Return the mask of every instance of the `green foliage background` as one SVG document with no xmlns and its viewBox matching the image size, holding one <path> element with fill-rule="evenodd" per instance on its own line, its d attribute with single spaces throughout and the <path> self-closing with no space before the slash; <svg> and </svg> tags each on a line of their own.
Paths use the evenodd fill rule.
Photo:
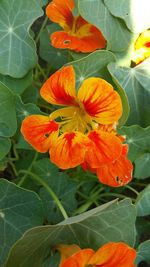
<svg viewBox="0 0 150 267">
<path fill-rule="evenodd" d="M 53 252 L 53 246 L 59 243 L 71 244 L 75 243 L 83 247 L 91 247 L 95 249 L 109 241 L 123 241 L 136 248 L 138 252 L 136 261 L 137 265 L 144 261 L 150 264 L 150 188 L 149 184 L 150 168 L 150 79 L 150 58 L 133 68 L 131 62 L 131 55 L 134 43 L 139 33 L 150 27 L 149 0 L 138 1 L 134 0 L 76 0 L 76 7 L 82 16 L 100 29 L 107 40 L 107 46 L 105 50 L 99 50 L 89 54 L 82 54 L 53 48 L 50 44 L 49 35 L 58 29 L 58 25 L 49 22 L 44 13 L 47 0 L 0 0 L 0 7 L 0 139 L 0 169 L 1 173 L 0 186 L 0 267 L 40 267 L 57 266 L 59 259 Z M 67 63 L 73 65 L 76 73 L 77 89 L 86 77 L 96 76 L 102 77 L 112 84 L 121 96 L 124 112 L 119 122 L 118 131 L 126 136 L 129 147 L 129 157 L 134 165 L 134 179 L 128 186 L 121 188 L 110 188 L 99 183 L 95 175 L 83 171 L 79 168 L 62 172 L 48 160 L 48 155 L 38 154 L 27 144 L 20 133 L 20 126 L 23 119 L 30 114 L 41 114 L 50 113 L 54 108 L 43 101 L 39 95 L 39 90 L 45 80 L 55 71 Z M 69 218 L 65 219 L 59 207 L 59 201 L 63 206 Z"/>
</svg>

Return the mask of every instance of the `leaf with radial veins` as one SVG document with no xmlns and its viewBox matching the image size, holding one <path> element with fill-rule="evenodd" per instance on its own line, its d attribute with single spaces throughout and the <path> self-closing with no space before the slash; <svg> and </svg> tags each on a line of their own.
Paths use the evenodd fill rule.
<svg viewBox="0 0 150 267">
<path fill-rule="evenodd" d="M 82 214 L 75 217 L 71 217 L 59 224 L 55 225 L 49 225 L 41 227 L 37 227 L 27 231 L 25 235 L 14 245 L 10 253 L 5 267 L 41 267 L 48 255 L 50 255 L 50 249 L 57 245 L 61 243 L 68 244 L 76 244 L 83 248 L 87 247 L 91 247 L 95 250 L 105 243 L 112 241 L 116 242 L 119 241 L 123 241 L 127 243 L 132 246 L 135 241 L 135 222 L 136 216 L 135 207 L 131 203 L 130 199 L 126 199 L 120 202 L 113 201 L 98 207 L 94 209 Z"/>
<path fill-rule="evenodd" d="M 43 12 L 40 5 L 40 2 L 35 0 L 0 0 L 0 15 L 1 13 L 0 20 L 0 73 L 4 75 L 8 75 L 16 78 L 20 78 L 24 76 L 30 69 L 34 67 L 37 61 L 36 49 L 35 44 L 33 40 L 29 34 L 29 28 L 38 17 L 42 16 Z"/>
<path fill-rule="evenodd" d="M 129 101 L 130 109 L 130 114 L 127 123 L 127 125 L 138 124 L 143 127 L 149 126 L 150 122 L 150 110 L 149 106 L 150 100 L 150 78 L 149 80 L 150 74 L 150 59 L 147 60 L 133 68 L 125 67 L 120 67 L 116 64 L 112 63 L 109 64 L 108 69 L 114 80 L 116 80 L 125 91 L 127 95 Z"/>
</svg>

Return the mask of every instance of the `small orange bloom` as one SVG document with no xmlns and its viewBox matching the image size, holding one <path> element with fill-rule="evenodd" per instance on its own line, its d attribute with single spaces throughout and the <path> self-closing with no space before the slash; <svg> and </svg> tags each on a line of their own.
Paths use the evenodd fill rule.
<svg viewBox="0 0 150 267">
<path fill-rule="evenodd" d="M 142 62 L 146 59 L 150 57 L 150 30 L 147 30 L 140 34 L 140 35 L 136 41 L 135 43 L 134 52 L 132 60 L 137 64 L 138 64 Z"/>
<path fill-rule="evenodd" d="M 122 114 L 122 105 L 120 97 L 110 84 L 104 80 L 99 78 L 89 78 L 84 81 L 77 93 L 75 87 L 75 74 L 72 66 L 67 66 L 56 72 L 45 82 L 40 91 L 41 96 L 48 102 L 59 106 L 64 106 L 51 113 L 49 116 L 37 115 L 32 115 L 26 118 L 25 119 L 22 124 L 21 131 L 27 141 L 38 151 L 43 153 L 49 151 L 51 161 L 62 169 L 66 169 L 75 167 L 79 165 L 87 165 L 92 170 L 94 169 L 98 173 L 99 179 L 105 183 L 109 179 L 109 170 L 106 178 L 106 173 L 102 178 L 100 174 L 100 168 L 106 165 L 110 166 L 110 171 L 113 165 L 114 174 L 124 179 L 123 175 L 129 176 L 128 173 L 123 172 L 122 168 L 118 168 L 119 164 L 123 164 L 128 162 L 128 166 L 130 165 L 126 158 L 124 157 L 122 147 L 122 139 L 118 136 L 116 134 L 115 126 Z M 111 183 L 112 178 L 110 175 L 110 185 Z M 58 122 L 54 122 L 56 118 Z"/>
<path fill-rule="evenodd" d="M 68 49 L 74 50 L 78 52 L 85 52 L 83 53 L 95 51 L 96 49 L 100 49 L 105 47 L 106 45 L 106 41 L 102 34 L 97 28 L 86 21 L 80 16 L 76 16 L 74 17 L 72 12 L 74 8 L 74 0 L 64 0 L 66 1 L 58 0 L 54 0 L 49 3 L 49 4 L 46 9 L 46 14 L 49 18 L 52 21 L 59 24 L 63 29 L 63 31 L 59 31 L 52 34 L 51 37 L 51 41 L 53 46 L 57 48 Z"/>
<path fill-rule="evenodd" d="M 111 242 L 104 245 L 95 252 L 94 250 L 89 248 L 85 249 L 80 249 L 78 246 L 74 245 L 69 246 L 63 245 L 58 246 L 56 249 L 58 249 L 61 253 L 61 262 L 59 266 L 60 267 L 85 267 L 89 266 L 94 267 L 136 267 L 134 263 L 136 256 L 136 251 L 123 242 L 116 243 L 112 242 Z M 66 255 L 65 251 L 69 249 L 66 247 L 70 247 L 68 257 L 67 259 Z"/>
</svg>

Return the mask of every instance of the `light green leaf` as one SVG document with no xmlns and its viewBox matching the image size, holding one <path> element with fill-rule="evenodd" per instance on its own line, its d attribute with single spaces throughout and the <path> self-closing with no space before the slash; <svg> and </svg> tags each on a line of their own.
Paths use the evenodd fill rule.
<svg viewBox="0 0 150 267">
<path fill-rule="evenodd" d="M 103 0 L 79 0 L 79 11 L 82 16 L 88 21 L 92 24 L 96 26 L 101 30 L 107 41 L 107 46 L 109 50 L 114 51 L 123 51 L 127 49 L 129 45 L 132 38 L 132 34 L 131 33 L 127 28 L 124 22 L 119 19 L 112 16 L 107 7 L 103 2 Z"/>
<path fill-rule="evenodd" d="M 90 247 L 96 249 L 105 243 L 112 241 L 123 241 L 133 246 L 135 239 L 135 227 L 134 227 L 136 215 L 134 207 L 129 199 L 125 199 L 124 201 L 119 202 L 113 201 L 75 217 L 70 218 L 62 222 L 61 224 L 38 227 L 28 231 L 14 246 L 11 251 L 7 262 L 6 267 L 41 267 L 45 259 L 47 254 L 49 254 L 51 248 L 58 244 L 62 243 L 67 244 L 78 244 L 81 248 Z"/>
<path fill-rule="evenodd" d="M 43 14 L 42 10 L 39 3 L 35 0 L 0 0 L 0 12 L 1 16 L 0 21 L 0 52 L 1 56 L 0 65 L 0 73 L 4 75 L 8 75 L 16 78 L 20 78 L 27 74 L 30 69 L 34 67 L 37 61 L 37 58 L 35 44 L 33 40 L 29 34 L 29 29 L 34 21 Z"/>
<path fill-rule="evenodd" d="M 137 215 L 140 216 L 145 216 L 150 215 L 150 185 L 149 185 L 141 192 L 140 193 L 136 201 Z"/>
<path fill-rule="evenodd" d="M 148 240 L 140 244 L 138 248 L 138 252 L 136 260 L 136 264 L 140 263 L 142 261 L 147 261 L 145 262 L 150 263 L 150 240 Z"/>
<path fill-rule="evenodd" d="M 121 86 L 125 91 L 128 97 L 130 108 L 130 114 L 129 118 L 127 122 L 127 125 L 138 124 L 143 127 L 149 126 L 150 122 L 150 110 L 149 106 L 150 100 L 150 81 L 149 77 L 150 73 L 150 60 L 147 60 L 145 61 L 134 68 L 120 67 L 113 63 L 109 63 L 108 69 L 110 72 L 112 76 Z"/>
<path fill-rule="evenodd" d="M 71 216 L 71 212 L 76 209 L 77 205 L 77 202 L 75 198 L 75 194 L 77 190 L 78 186 L 78 184 L 74 181 L 69 178 L 65 173 L 61 172 L 59 172 L 59 169 L 49 161 L 51 160 L 46 158 L 38 161 L 33 165 L 33 170 L 41 179 L 46 180 L 47 183 L 51 188 L 57 196 L 61 202 L 68 215 Z M 41 188 L 40 193 L 39 193 L 44 205 L 45 215 L 46 218 L 48 222 L 52 224 L 57 223 L 63 220 L 63 217 L 58 208 L 56 204 L 49 194 L 45 188 Z"/>
<path fill-rule="evenodd" d="M 76 79 L 77 87 L 78 87 L 82 84 L 83 80 L 89 78 L 87 77 L 95 76 L 104 78 L 103 75 L 103 69 L 105 68 L 107 73 L 107 71 L 106 66 L 107 68 L 108 63 L 113 62 L 116 60 L 114 54 L 108 51 L 100 50 L 102 51 L 98 50 L 100 51 L 96 51 L 83 58 L 79 59 L 68 64 L 68 65 L 72 65 L 74 67 L 76 75 Z"/>
<path fill-rule="evenodd" d="M 38 226 L 43 223 L 43 212 L 42 205 L 41 201 L 35 193 L 30 191 L 25 190 L 18 187 L 14 184 L 7 181 L 8 180 L 1 179 L 0 182 L 0 231 L 1 235 L 0 242 L 0 267 L 3 264 L 11 247 L 16 241 L 16 240 L 20 238 L 24 232 L 32 227 Z"/>
<path fill-rule="evenodd" d="M 141 179 L 148 178 L 150 175 L 150 153 L 145 153 L 139 157 L 135 160 L 135 168 L 134 177 L 137 178 Z"/>
<path fill-rule="evenodd" d="M 7 137 L 13 136 L 16 130 L 17 126 L 16 121 L 16 117 L 14 100 L 14 96 L 11 92 L 5 85 L 0 82 L 0 111 L 1 109 L 0 116 L 0 136 Z"/>
<path fill-rule="evenodd" d="M 17 79 L 15 78 L 13 78 L 9 76 L 5 76 L 0 74 L 0 81 L 4 84 L 13 92 L 20 95 L 21 94 L 22 94 L 25 89 L 32 83 L 32 72 L 30 71 L 25 77 Z"/>
<path fill-rule="evenodd" d="M 9 138 L 6 138 L 0 137 L 0 160 L 2 160 L 8 153 L 11 147 L 11 142 Z"/>
<path fill-rule="evenodd" d="M 59 30 L 58 26 L 56 24 L 52 24 L 48 26 L 47 26 L 45 30 L 42 33 L 40 39 L 40 50 L 39 50 L 41 58 L 43 59 L 51 65 L 52 67 L 57 69 L 61 67 L 68 62 L 69 56 L 69 54 L 67 50 L 57 49 L 52 46 L 51 47 L 50 40 L 50 35 L 54 32 Z"/>
<path fill-rule="evenodd" d="M 150 17 L 149 12 L 150 8 L 150 4 L 149 0 L 144 0 L 140 1 L 134 0 L 109 0 L 104 0 L 105 3 L 112 15 L 121 18 L 125 21 L 127 26 L 131 31 L 135 32 L 140 33 L 149 28 L 150 28 Z"/>
<path fill-rule="evenodd" d="M 133 125 L 133 126 L 126 127 L 122 127 L 119 131 L 119 133 L 126 136 L 126 141 L 129 146 L 129 158 L 132 160 L 130 161 L 134 161 L 139 157 L 148 152 L 150 152 L 150 127 L 144 128 L 141 127 L 137 125 Z"/>
</svg>

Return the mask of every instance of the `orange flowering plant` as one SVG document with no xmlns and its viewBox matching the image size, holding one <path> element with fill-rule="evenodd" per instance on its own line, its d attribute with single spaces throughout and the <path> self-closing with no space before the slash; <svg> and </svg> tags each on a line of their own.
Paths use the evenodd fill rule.
<svg viewBox="0 0 150 267">
<path fill-rule="evenodd" d="M 129 182 L 132 177 L 132 164 L 127 158 L 128 145 L 121 143 L 125 140 L 121 136 L 117 135 L 116 128 L 118 121 L 122 114 L 122 105 L 120 97 L 110 84 L 101 78 L 92 77 L 85 80 L 82 84 L 77 93 L 75 87 L 75 73 L 72 66 L 67 66 L 56 72 L 45 82 L 40 91 L 41 96 L 49 103 L 59 105 L 64 107 L 53 112 L 49 116 L 37 115 L 32 115 L 25 118 L 22 124 L 21 131 L 27 141 L 39 152 L 45 152 L 49 151 L 51 161 L 56 164 L 59 168 L 64 169 L 72 168 L 81 165 L 96 172 L 100 181 L 111 186 L 120 186 Z M 61 121 L 54 121 L 59 117 Z"/>
<path fill-rule="evenodd" d="M 122 1 L 118 0 L 10 0 L 0 0 L 0 7 L 0 134 L 0 267 L 146 267 L 150 262 L 149 218 L 150 212 L 149 204 L 150 198 L 149 178 L 150 174 L 150 60 L 150 1 L 146 0 L 139 1 L 135 0 Z"/>
</svg>

